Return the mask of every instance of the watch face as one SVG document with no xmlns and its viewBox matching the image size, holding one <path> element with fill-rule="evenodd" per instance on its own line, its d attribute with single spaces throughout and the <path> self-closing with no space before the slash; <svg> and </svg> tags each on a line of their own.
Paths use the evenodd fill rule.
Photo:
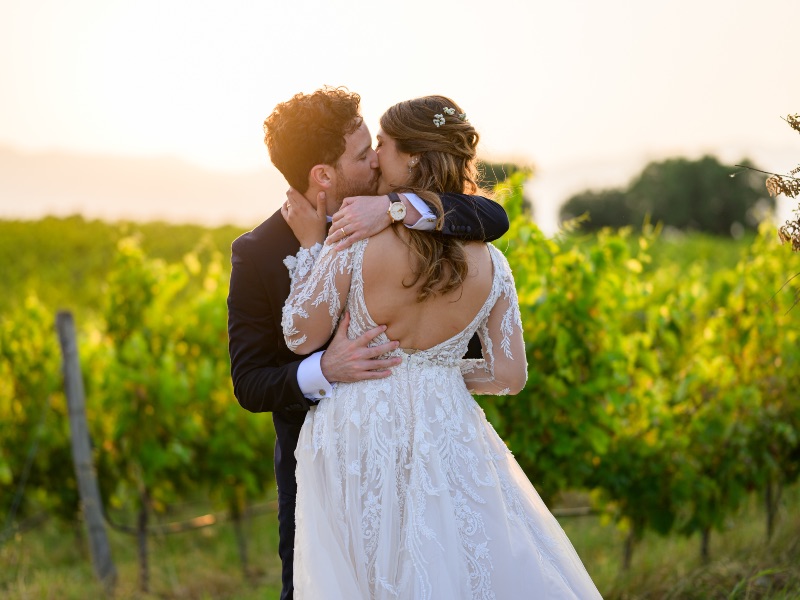
<svg viewBox="0 0 800 600">
<path fill-rule="evenodd" d="M 404 219 L 406 214 L 406 209 L 404 205 L 400 202 L 395 202 L 391 204 L 389 211 L 391 218 L 395 221 L 399 221 Z"/>
</svg>

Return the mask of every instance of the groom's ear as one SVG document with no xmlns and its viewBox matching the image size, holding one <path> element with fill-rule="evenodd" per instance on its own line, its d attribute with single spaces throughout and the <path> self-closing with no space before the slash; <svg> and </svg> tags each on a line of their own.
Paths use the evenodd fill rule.
<svg viewBox="0 0 800 600">
<path fill-rule="evenodd" d="M 311 168 L 309 175 L 309 182 L 312 186 L 316 186 L 323 189 L 328 189 L 333 186 L 334 178 L 334 168 L 329 165 L 323 164 L 318 164 Z"/>
</svg>

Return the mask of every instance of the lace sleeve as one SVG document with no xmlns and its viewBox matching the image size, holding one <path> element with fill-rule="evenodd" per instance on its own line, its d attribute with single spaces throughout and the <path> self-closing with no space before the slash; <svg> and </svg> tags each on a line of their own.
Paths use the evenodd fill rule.
<svg viewBox="0 0 800 600">
<path fill-rule="evenodd" d="M 501 395 L 516 394 L 524 387 L 527 377 L 527 364 L 519 306 L 513 278 L 508 262 L 499 250 L 492 248 L 491 252 L 496 252 L 499 258 L 497 267 L 501 270 L 499 280 L 500 292 L 488 316 L 480 325 L 477 333 L 481 341 L 483 359 L 463 360 L 461 370 L 468 388 L 472 393 Z"/>
<path fill-rule="evenodd" d="M 352 246 L 342 251 L 336 251 L 334 245 L 315 244 L 311 249 L 301 248 L 297 255 L 288 257 L 283 261 L 289 271 L 291 282 L 290 293 L 284 305 L 282 316 L 282 327 L 285 340 L 289 349 L 298 354 L 308 354 L 318 349 L 325 344 L 335 329 L 343 308 L 343 300 L 349 292 L 352 270 Z"/>
</svg>

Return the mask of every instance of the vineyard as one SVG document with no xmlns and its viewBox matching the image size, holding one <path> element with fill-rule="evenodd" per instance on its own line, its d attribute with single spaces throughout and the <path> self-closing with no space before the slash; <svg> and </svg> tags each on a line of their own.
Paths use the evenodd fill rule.
<svg viewBox="0 0 800 600">
<path fill-rule="evenodd" d="M 523 174 L 517 174 L 497 190 L 512 220 L 509 233 L 495 243 L 507 256 L 514 272 L 522 311 L 529 370 L 527 386 L 518 396 L 479 398 L 489 418 L 550 506 L 578 492 L 605 521 L 616 523 L 623 536 L 621 564 L 628 567 L 650 535 L 697 539 L 697 554 L 709 561 L 712 536 L 754 500 L 764 506 L 763 536 L 772 537 L 784 511 L 779 510 L 800 473 L 800 307 L 794 307 L 800 295 L 800 260 L 778 242 L 774 226 L 764 225 L 758 235 L 739 242 L 705 238 L 696 244 L 673 238 L 646 224 L 642 230 L 544 238 L 526 212 L 521 194 Z M 0 306 L 0 515 L 4 520 L 0 544 L 9 546 L 22 526 L 44 515 L 70 524 L 80 520 L 55 318 L 58 309 L 71 309 L 77 325 L 93 457 L 108 522 L 132 532 L 131 543 L 139 548 L 141 584 L 147 585 L 147 544 L 154 527 L 201 500 L 233 522 L 239 557 L 246 572 L 249 567 L 247 528 L 241 518 L 273 493 L 272 453 L 274 434 L 269 414 L 255 415 L 241 409 L 232 394 L 227 350 L 226 307 L 230 243 L 239 231 L 234 228 L 207 229 L 161 225 L 111 225 L 74 218 L 0 223 L 0 278 L 4 291 Z M 13 579 L 0 574 L 0 596 Z"/>
</svg>

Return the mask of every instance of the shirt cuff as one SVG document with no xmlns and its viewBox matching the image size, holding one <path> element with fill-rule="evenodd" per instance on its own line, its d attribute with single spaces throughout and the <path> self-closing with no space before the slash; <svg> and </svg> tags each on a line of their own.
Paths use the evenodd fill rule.
<svg viewBox="0 0 800 600">
<path fill-rule="evenodd" d="M 429 206 L 417 195 L 412 193 L 404 192 L 403 194 L 406 198 L 420 214 L 421 217 L 415 224 L 411 225 L 406 224 L 406 228 L 423 231 L 431 231 L 435 228 L 436 216 Z"/>
<path fill-rule="evenodd" d="M 302 361 L 298 367 L 297 374 L 297 378 L 300 389 L 304 396 L 310 400 L 317 400 L 330 396 L 332 392 L 332 386 L 327 380 L 322 373 L 320 361 L 324 351 L 319 351 L 314 353 Z"/>
</svg>

